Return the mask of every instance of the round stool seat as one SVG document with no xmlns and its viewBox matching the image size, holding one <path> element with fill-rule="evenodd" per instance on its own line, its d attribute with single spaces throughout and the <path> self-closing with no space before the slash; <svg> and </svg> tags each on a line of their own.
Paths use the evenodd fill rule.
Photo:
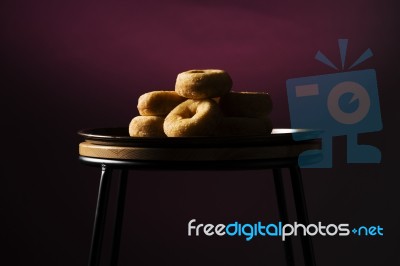
<svg viewBox="0 0 400 266">
<path fill-rule="evenodd" d="M 226 138 L 216 137 L 170 138 L 132 138 L 127 135 L 127 128 L 102 129 L 102 132 L 94 130 L 81 131 L 80 134 L 84 136 L 86 141 L 79 144 L 79 154 L 86 157 L 123 160 L 170 161 L 223 161 L 285 159 L 292 158 L 297 158 L 299 154 L 306 150 L 317 150 L 321 148 L 321 143 L 314 138 L 318 132 L 309 130 L 275 129 L 271 135 L 248 137 L 230 137 Z M 300 141 L 293 141 L 293 134 L 298 134 L 297 138 L 301 136 Z"/>
</svg>

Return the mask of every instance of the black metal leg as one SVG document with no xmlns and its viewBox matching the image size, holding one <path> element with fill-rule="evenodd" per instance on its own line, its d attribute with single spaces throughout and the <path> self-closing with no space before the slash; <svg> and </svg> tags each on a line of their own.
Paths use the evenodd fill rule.
<svg viewBox="0 0 400 266">
<path fill-rule="evenodd" d="M 288 217 L 285 197 L 284 188 L 282 177 L 282 172 L 280 168 L 275 168 L 277 169 L 273 169 L 273 171 L 274 181 L 278 205 L 279 217 L 283 224 L 289 223 L 288 222 Z M 294 262 L 293 249 L 292 244 L 291 237 L 288 237 L 283 243 L 284 247 L 286 262 L 287 266 L 295 266 Z"/>
<path fill-rule="evenodd" d="M 89 261 L 89 266 L 98 266 L 100 263 L 101 251 L 106 220 L 107 206 L 109 196 L 112 170 L 113 169 L 103 164 L 102 166 L 102 170 L 97 201 L 94 225 L 92 239 Z"/>
<path fill-rule="evenodd" d="M 293 191 L 298 222 L 305 225 L 309 224 L 308 214 L 307 212 L 306 201 L 303 187 L 302 178 L 300 170 L 298 166 L 294 166 L 290 168 Z M 314 266 L 316 265 L 313 247 L 312 240 L 310 236 L 303 236 L 302 234 L 301 239 L 305 264 L 305 265 L 310 266 Z"/>
<path fill-rule="evenodd" d="M 122 169 L 120 175 L 117 203 L 116 215 L 114 227 L 114 232 L 112 246 L 111 261 L 110 265 L 115 266 L 119 265 L 118 264 L 119 250 L 120 245 L 121 235 L 123 219 L 125 203 L 127 183 L 128 171 L 128 169 Z"/>
</svg>

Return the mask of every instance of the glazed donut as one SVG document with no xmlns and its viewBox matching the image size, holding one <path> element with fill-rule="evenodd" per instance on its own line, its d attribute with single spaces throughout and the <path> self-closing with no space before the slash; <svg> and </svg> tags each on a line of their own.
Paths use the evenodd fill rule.
<svg viewBox="0 0 400 266">
<path fill-rule="evenodd" d="M 165 119 L 163 127 L 165 134 L 169 137 L 205 136 L 212 136 L 222 117 L 222 114 L 216 102 L 212 99 L 198 100 L 193 100 L 189 99 L 176 107 L 169 113 Z"/>
<path fill-rule="evenodd" d="M 217 97 L 222 96 L 229 92 L 232 86 L 232 80 L 228 73 L 222 70 L 210 69 L 204 70 L 191 70 L 178 74 L 175 86 L 175 90 L 180 96 L 191 99 L 204 99 L 213 98 Z"/>
<path fill-rule="evenodd" d="M 219 103 L 220 107 L 225 116 L 238 117 L 248 117 L 252 118 L 263 117 L 269 114 L 272 110 L 272 101 L 270 96 L 268 93 L 254 92 L 231 92 L 220 98 Z"/>
<path fill-rule="evenodd" d="M 272 130 L 272 124 L 271 120 L 267 117 L 261 118 L 234 117 L 224 117 L 221 121 L 215 132 L 215 136 L 224 136 L 222 137 L 231 136 L 264 136 L 270 134 Z"/>
<path fill-rule="evenodd" d="M 135 116 L 131 121 L 129 125 L 129 135 L 132 137 L 166 137 L 166 136 L 163 130 L 164 117 L 156 116 Z"/>
<path fill-rule="evenodd" d="M 174 91 L 154 91 L 143 94 L 139 98 L 137 107 L 140 115 L 145 116 L 165 116 L 174 108 L 179 104 L 186 100 L 186 98 L 180 96 Z"/>
</svg>

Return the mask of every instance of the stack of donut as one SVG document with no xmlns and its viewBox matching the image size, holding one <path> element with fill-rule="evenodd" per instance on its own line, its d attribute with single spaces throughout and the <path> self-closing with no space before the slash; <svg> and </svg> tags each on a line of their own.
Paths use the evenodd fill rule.
<svg viewBox="0 0 400 266">
<path fill-rule="evenodd" d="M 129 126 L 129 134 L 133 137 L 182 137 L 205 136 L 249 136 L 269 134 L 272 130 L 272 125 L 269 115 L 272 110 L 272 102 L 268 93 L 250 92 L 231 92 L 232 80 L 228 73 L 222 70 L 208 69 L 206 70 L 191 70 L 180 73 L 177 77 L 174 91 L 155 91 L 143 94 L 139 98 L 137 107 L 140 115 L 132 119 Z"/>
</svg>

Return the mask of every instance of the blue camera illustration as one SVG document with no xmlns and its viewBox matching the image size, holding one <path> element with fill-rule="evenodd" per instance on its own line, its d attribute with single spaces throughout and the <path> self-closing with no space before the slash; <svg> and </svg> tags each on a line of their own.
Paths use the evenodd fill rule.
<svg viewBox="0 0 400 266">
<path fill-rule="evenodd" d="M 351 71 L 290 79 L 286 83 L 291 123 L 292 128 L 310 128 L 322 130 L 322 160 L 315 164 L 309 164 L 306 157 L 316 151 L 309 150 L 302 153 L 299 158 L 299 166 L 310 168 L 332 168 L 332 137 L 346 135 L 347 139 L 347 163 L 378 163 L 382 160 L 380 150 L 370 145 L 358 145 L 357 140 L 357 134 L 362 133 L 380 131 L 382 127 L 376 73 L 374 69 L 366 69 L 368 70 Z M 342 70 L 344 65 L 347 43 L 347 39 L 340 39 L 339 44 L 342 60 Z M 319 51 L 315 58 L 337 70 L 335 65 Z M 350 68 L 350 69 L 373 55 L 369 48 Z"/>
</svg>

